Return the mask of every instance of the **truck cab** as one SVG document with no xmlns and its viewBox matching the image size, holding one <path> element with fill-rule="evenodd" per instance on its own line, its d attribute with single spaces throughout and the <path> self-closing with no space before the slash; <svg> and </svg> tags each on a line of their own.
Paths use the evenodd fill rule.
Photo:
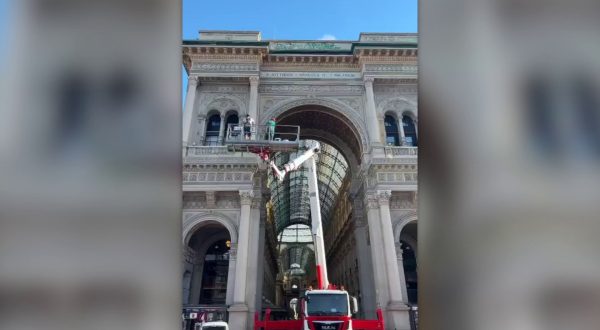
<svg viewBox="0 0 600 330">
<path fill-rule="evenodd" d="M 356 298 L 350 296 L 346 291 L 338 290 L 309 290 L 300 300 L 294 299 L 289 303 L 296 314 L 297 312 L 298 303 L 300 303 L 300 312 L 304 325 L 304 330 L 347 330 L 352 329 L 352 315 L 358 313 L 358 307 Z"/>
</svg>

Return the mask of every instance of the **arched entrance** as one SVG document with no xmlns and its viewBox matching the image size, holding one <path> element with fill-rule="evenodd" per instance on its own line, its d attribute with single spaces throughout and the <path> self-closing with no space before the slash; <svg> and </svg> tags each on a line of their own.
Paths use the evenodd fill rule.
<svg viewBox="0 0 600 330">
<path fill-rule="evenodd" d="M 328 264 L 328 272 L 331 283 L 342 285 L 353 295 L 360 296 L 359 281 L 349 281 L 349 274 L 357 274 L 357 250 L 355 246 L 348 247 L 344 242 L 348 242 L 353 235 L 352 227 L 352 203 L 349 198 L 353 180 L 359 172 L 366 141 L 360 130 L 346 114 L 337 109 L 318 104 L 301 104 L 288 109 L 284 107 L 273 111 L 266 118 L 275 117 L 279 125 L 300 125 L 300 140 L 315 140 L 321 142 L 321 151 L 317 159 L 317 172 L 321 210 Z M 283 182 L 279 182 L 272 177 L 267 181 L 271 192 L 271 208 L 276 229 L 278 248 L 278 276 L 277 299 L 279 307 L 285 307 L 285 302 L 301 292 L 297 289 L 316 285 L 316 278 L 310 226 L 311 222 L 306 170 L 299 170 L 291 173 Z M 297 156 L 293 154 L 275 154 L 274 159 L 276 164 L 280 166 Z M 344 253 L 348 258 L 339 258 L 338 253 Z"/>
<path fill-rule="evenodd" d="M 400 233 L 400 244 L 402 256 L 401 255 L 402 263 L 402 267 L 401 272 L 403 269 L 407 295 L 407 303 L 415 307 L 418 303 L 418 289 L 417 266 L 417 221 L 411 221 L 403 227 Z"/>
<path fill-rule="evenodd" d="M 232 272 L 234 265 L 230 263 L 230 249 L 232 245 L 231 235 L 225 226 L 215 221 L 206 221 L 195 227 L 189 238 L 186 248 L 187 255 L 184 266 L 183 281 L 183 304 L 189 306 L 209 306 L 222 307 L 226 306 L 230 299 L 228 299 L 231 294 Z"/>
</svg>

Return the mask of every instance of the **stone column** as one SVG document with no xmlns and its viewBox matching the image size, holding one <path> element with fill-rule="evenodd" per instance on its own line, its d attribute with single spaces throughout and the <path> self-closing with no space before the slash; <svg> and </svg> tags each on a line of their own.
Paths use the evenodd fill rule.
<svg viewBox="0 0 600 330">
<path fill-rule="evenodd" d="M 402 291 L 402 298 L 403 302 L 407 303 L 408 302 L 408 298 L 406 282 L 404 269 L 403 262 L 403 256 L 402 243 L 398 242 L 395 242 L 395 246 L 397 259 L 398 270 L 400 278 L 400 282 Z"/>
<path fill-rule="evenodd" d="M 255 125 L 259 125 L 258 110 L 258 94 L 259 76 L 252 76 L 249 78 L 250 84 L 250 88 L 249 107 L 248 112 L 249 116 L 255 120 Z M 253 140 L 256 139 L 256 133 L 252 133 L 251 139 Z"/>
<path fill-rule="evenodd" d="M 370 192 L 365 195 L 365 204 L 368 222 L 368 227 L 371 257 L 373 268 L 373 276 L 375 283 L 375 299 L 377 307 L 384 309 L 386 308 L 389 300 L 389 293 L 387 275 L 385 261 L 383 254 L 384 247 L 382 237 L 380 221 L 379 208 L 376 193 Z"/>
<path fill-rule="evenodd" d="M 367 104 L 366 111 L 366 116 L 367 126 L 369 131 L 370 145 L 382 145 L 381 136 L 381 131 L 376 109 L 374 96 L 373 87 L 374 78 L 370 77 L 366 77 L 364 80 L 366 95 Z"/>
<path fill-rule="evenodd" d="M 240 191 L 240 202 L 241 206 L 238 236 L 238 246 L 236 259 L 235 280 L 235 284 L 233 298 L 233 305 L 229 308 L 231 329 L 246 329 L 247 321 L 248 307 L 246 299 L 247 270 L 248 262 L 248 253 L 250 244 L 250 212 L 253 193 L 250 189 L 246 191 Z"/>
<path fill-rule="evenodd" d="M 227 282 L 226 301 L 226 305 L 230 306 L 233 302 L 233 297 L 235 285 L 235 274 L 236 270 L 237 252 L 237 243 L 231 243 L 229 259 L 228 275 Z"/>
<path fill-rule="evenodd" d="M 383 245 L 383 252 L 388 283 L 389 293 L 389 302 L 386 307 L 388 322 L 391 329 L 410 329 L 410 323 L 407 304 L 403 300 L 395 246 L 389 206 L 389 202 L 391 195 L 391 191 L 387 190 L 377 191 L 377 198 L 381 220 L 381 226 Z"/>
<path fill-rule="evenodd" d="M 415 132 L 417 137 L 417 142 L 418 140 L 418 119 L 416 118 L 413 119 L 413 124 L 415 128 Z"/>
<path fill-rule="evenodd" d="M 250 87 L 249 106 L 248 113 L 257 123 L 258 121 L 258 93 L 259 77 L 257 76 L 251 76 L 249 79 L 250 83 Z"/>
<path fill-rule="evenodd" d="M 203 145 L 204 143 L 206 131 L 206 119 L 207 119 L 205 115 L 200 115 L 196 118 L 198 118 L 198 122 L 199 128 L 198 133 L 198 137 L 195 142 L 197 142 L 197 145 Z M 190 141 L 193 142 L 195 141 Z"/>
<path fill-rule="evenodd" d="M 246 288 L 246 300 L 248 308 L 248 313 L 250 317 L 248 321 L 252 321 L 254 312 L 261 308 L 262 296 L 262 277 L 263 273 L 262 262 L 265 260 L 261 254 L 262 249 L 261 244 L 265 241 L 261 241 L 260 224 L 261 220 L 260 203 L 261 200 L 260 195 L 255 189 L 251 202 L 249 223 L 249 235 L 250 239 L 247 257 L 248 261 L 247 263 Z"/>
<path fill-rule="evenodd" d="M 182 137 L 183 141 L 183 145 L 186 146 L 190 138 L 190 132 L 192 128 L 192 122 L 194 106 L 197 92 L 198 78 L 194 76 L 190 76 L 188 79 L 188 87 L 185 102 L 183 116 Z"/>
<path fill-rule="evenodd" d="M 219 135 L 218 140 L 218 144 L 221 145 L 223 144 L 226 127 L 225 126 L 225 119 L 226 119 L 225 115 L 221 115 L 220 118 L 221 118 Z"/>
<path fill-rule="evenodd" d="M 398 121 L 398 126 L 400 138 L 400 144 L 401 146 L 405 145 L 405 135 L 403 127 L 402 115 L 400 115 L 400 117 Z"/>
<path fill-rule="evenodd" d="M 369 234 L 362 200 L 353 196 L 353 208 L 352 213 L 354 224 L 354 235 L 356 243 L 356 250 L 358 263 L 360 294 L 360 306 L 359 315 L 363 318 L 372 319 L 376 318 L 376 306 L 375 289 L 373 275 L 373 266 L 369 249 L 367 243 Z"/>
</svg>

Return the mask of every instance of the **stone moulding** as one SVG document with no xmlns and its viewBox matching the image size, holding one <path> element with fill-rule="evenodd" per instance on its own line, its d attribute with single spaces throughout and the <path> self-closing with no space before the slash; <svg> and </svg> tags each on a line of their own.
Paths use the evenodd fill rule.
<svg viewBox="0 0 600 330">
<path fill-rule="evenodd" d="M 192 63 L 191 70 L 194 72 L 254 72 L 259 70 L 259 65 L 256 63 Z"/>
</svg>

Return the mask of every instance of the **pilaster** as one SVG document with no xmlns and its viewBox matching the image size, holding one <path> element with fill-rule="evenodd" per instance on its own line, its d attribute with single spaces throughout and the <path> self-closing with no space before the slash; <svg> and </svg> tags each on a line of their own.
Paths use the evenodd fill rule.
<svg viewBox="0 0 600 330">
<path fill-rule="evenodd" d="M 190 138 L 190 133 L 192 124 L 192 120 L 194 111 L 194 106 L 196 98 L 198 83 L 198 78 L 194 76 L 190 76 L 188 79 L 188 86 L 187 91 L 184 108 L 183 119 L 182 133 L 183 145 L 186 146 Z"/>
</svg>

